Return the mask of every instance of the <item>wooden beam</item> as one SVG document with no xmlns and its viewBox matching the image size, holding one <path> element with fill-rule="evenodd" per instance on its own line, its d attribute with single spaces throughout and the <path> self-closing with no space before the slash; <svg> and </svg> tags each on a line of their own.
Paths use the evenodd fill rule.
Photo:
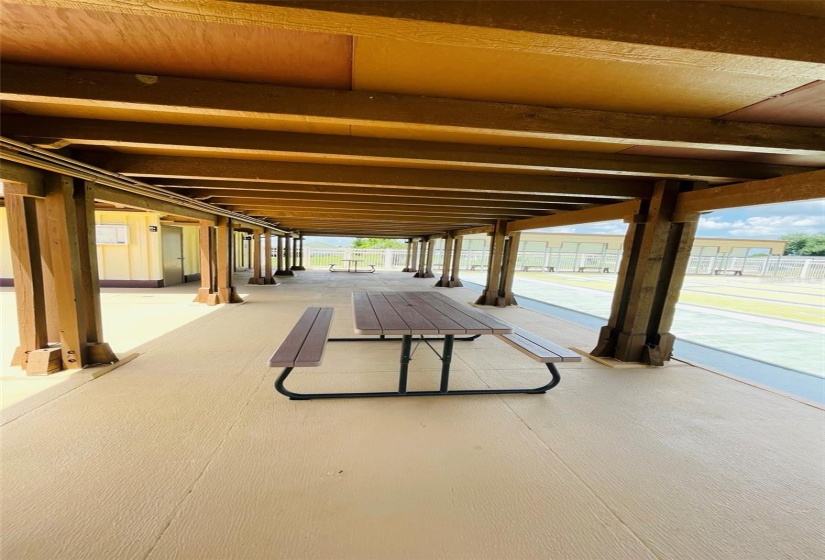
<svg viewBox="0 0 825 560">
<path fill-rule="evenodd" d="M 213 203 L 231 209 L 240 211 L 269 209 L 273 211 L 308 211 L 313 210 L 322 212 L 328 211 L 352 210 L 362 215 L 385 214 L 396 215 L 405 214 L 409 215 L 498 216 L 526 217 L 547 214 L 553 211 L 539 208 L 532 210 L 516 209 L 478 208 L 459 206 L 427 206 L 417 205 L 399 206 L 362 203 L 357 204 L 351 203 L 319 201 L 286 201 L 282 203 L 265 201 L 243 200 L 236 200 L 231 202 L 218 201 Z"/>
<path fill-rule="evenodd" d="M 0 181 L 2 181 L 2 189 L 0 195 L 15 195 L 37 197 L 41 198 L 45 197 L 43 171 L 31 167 L 3 159 L 0 163 Z"/>
<path fill-rule="evenodd" d="M 675 215 L 680 216 L 695 212 L 701 212 L 728 208 L 778 203 L 825 198 L 825 169 L 779 178 L 748 182 L 681 193 L 676 200 Z"/>
<path fill-rule="evenodd" d="M 581 224 L 620 219 L 637 213 L 640 206 L 641 200 L 634 200 L 560 214 L 530 218 L 510 222 L 507 226 L 507 233 L 540 228 Z"/>
<path fill-rule="evenodd" d="M 315 158 L 317 163 L 346 163 L 356 159 L 367 165 L 393 163 L 401 167 L 428 167 L 448 165 L 469 170 L 520 170 L 573 173 L 594 173 L 624 176 L 691 179 L 721 182 L 769 178 L 806 171 L 810 168 L 796 166 L 615 154 L 610 154 L 512 147 L 491 147 L 479 145 L 267 131 L 100 120 L 77 119 L 5 114 L 1 116 L 3 134 L 44 147 L 82 145 L 109 146 L 114 148 L 185 150 L 187 154 L 238 154 L 246 157 L 259 156 L 263 159 Z"/>
<path fill-rule="evenodd" d="M 398 186 L 417 189 L 456 191 L 470 190 L 491 192 L 564 194 L 571 195 L 581 194 L 614 198 L 648 197 L 652 187 L 649 181 L 584 178 L 526 174 L 480 173 L 476 172 L 318 164 L 209 158 L 180 158 L 165 156 L 123 155 L 112 156 L 93 152 L 77 154 L 78 159 L 127 176 L 178 178 L 202 178 L 274 182 L 300 182 L 308 184 L 335 184 L 348 186 L 381 187 Z"/>
<path fill-rule="evenodd" d="M 469 190 L 459 191 L 441 191 L 399 187 L 387 188 L 373 187 L 369 188 L 319 184 L 246 182 L 196 179 L 153 179 L 152 183 L 194 198 L 208 201 L 210 196 L 291 198 L 300 199 L 330 195 L 358 198 L 382 199 L 386 197 L 419 197 L 424 196 L 430 199 L 441 199 L 476 201 L 503 201 L 538 205 L 554 203 L 562 205 L 593 204 L 602 204 L 611 200 L 600 197 L 547 195 L 542 193 L 518 194 L 503 192 L 488 193 Z"/>
<path fill-rule="evenodd" d="M 133 73 L 103 72 L 11 64 L 3 64 L 0 68 L 4 80 L 0 100 L 129 110 L 134 112 L 159 111 L 202 116 L 219 116 L 259 120 L 298 119 L 321 123 L 357 125 L 412 130 L 488 134 L 516 137 L 729 150 L 808 155 L 825 154 L 825 130 L 814 128 L 740 122 L 721 122 L 717 120 L 536 106 L 351 91 L 292 88 L 259 84 L 171 77 L 164 77 L 151 84 L 139 83 Z"/>
<path fill-rule="evenodd" d="M 636 2 L 604 2 L 598 10 L 580 2 L 389 2 L 329 1 L 323 2 L 269 1 L 265 4 L 250 1 L 180 0 L 174 3 L 116 2 L 105 0 L 16 0 L 30 4 L 64 9 L 68 7 L 144 16 L 191 19 L 196 21 L 260 26 L 343 35 L 423 42 L 460 47 L 489 48 L 636 63 L 641 60 L 657 65 L 696 68 L 711 68 L 761 76 L 824 79 L 822 18 L 703 2 L 646 2 L 643 8 Z M 640 21 L 656 22 L 640 26 Z"/>
<path fill-rule="evenodd" d="M 476 213 L 495 212 L 528 213 L 548 213 L 554 211 L 568 211 L 582 209 L 588 206 L 583 204 L 543 204 L 534 202 L 486 201 L 476 201 L 469 199 L 431 199 L 424 193 L 419 197 L 375 197 L 340 195 L 287 195 L 284 199 L 274 193 L 268 197 L 258 197 L 251 193 L 246 193 L 251 196 L 223 197 L 209 197 L 209 203 L 217 206 L 294 207 L 319 207 L 346 208 L 358 210 L 381 209 L 433 210 L 448 211 L 454 209 Z"/>
<path fill-rule="evenodd" d="M 475 227 L 456 230 L 452 232 L 455 236 L 460 236 L 476 234 L 485 233 L 491 233 L 495 231 L 495 226 L 481 226 L 479 227 Z"/>
<path fill-rule="evenodd" d="M 48 371 L 33 371 L 28 368 L 28 353 L 48 346 L 48 336 L 46 302 L 44 289 L 42 263 L 40 252 L 41 244 L 37 226 L 36 201 L 28 197 L 13 195 L 5 197 L 11 263 L 17 309 L 17 318 L 19 337 L 19 344 L 11 364 L 20 366 L 29 373 L 48 373 Z"/>
<path fill-rule="evenodd" d="M 408 214 L 360 215 L 354 218 L 351 212 L 290 211 L 290 212 L 263 209 L 250 209 L 249 213 L 268 216 L 282 220 L 289 218 L 307 218 L 317 220 L 331 219 L 336 220 L 343 219 L 357 223 L 384 222 L 392 223 L 399 222 L 430 223 L 447 225 L 482 224 L 494 222 L 495 218 L 454 216 L 420 216 Z"/>
<path fill-rule="evenodd" d="M 124 191 L 101 185 L 94 185 L 93 190 L 94 198 L 100 200 L 111 203 L 160 213 L 191 218 L 201 221 L 205 221 L 214 223 L 216 218 L 211 214 L 177 205 L 167 202 Z"/>
</svg>

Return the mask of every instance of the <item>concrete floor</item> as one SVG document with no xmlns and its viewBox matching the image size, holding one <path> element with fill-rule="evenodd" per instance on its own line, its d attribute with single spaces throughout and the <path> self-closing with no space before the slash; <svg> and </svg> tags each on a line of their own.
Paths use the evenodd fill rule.
<svg viewBox="0 0 825 560">
<path fill-rule="evenodd" d="M 116 350 L 141 355 L 98 379 L 84 372 L 26 381 L 49 389 L 14 400 L 2 430 L 2 559 L 252 558 L 661 559 L 825 558 L 825 413 L 822 409 L 677 361 L 663 368 L 612 369 L 589 360 L 561 367 L 562 383 L 546 395 L 311 401 L 289 401 L 271 387 L 278 373 L 265 362 L 307 305 L 335 305 L 333 336 L 352 336 L 349 299 L 353 290 L 431 289 L 433 280 L 416 280 L 402 273 L 340 274 L 312 271 L 276 286 L 240 286 L 247 303 L 216 308 L 193 307 L 186 300 L 196 285 L 152 292 L 177 296 L 151 313 L 161 335 L 147 339 L 140 319 L 148 315 L 139 290 L 113 314 L 104 307 L 104 325 Z M 293 389 L 345 389 L 393 387 L 396 377 L 397 347 L 365 343 L 330 343 L 323 367 L 295 371 Z M 547 370 L 491 336 L 456 344 L 455 387 L 539 382 Z M 565 346 L 592 348 L 596 333 L 523 308 L 488 311 Z M 423 345 L 413 356 L 411 388 L 435 387 L 439 363 Z M 476 297 L 465 289 L 442 290 L 463 303 Z M 179 311 L 191 319 L 166 332 Z M 133 330 L 138 347 L 125 348 Z"/>
</svg>

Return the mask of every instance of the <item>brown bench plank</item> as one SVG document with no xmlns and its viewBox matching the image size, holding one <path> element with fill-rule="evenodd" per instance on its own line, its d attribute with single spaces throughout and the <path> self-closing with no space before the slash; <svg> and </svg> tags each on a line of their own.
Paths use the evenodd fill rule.
<svg viewBox="0 0 825 560">
<path fill-rule="evenodd" d="M 382 294 L 378 293 L 366 293 L 380 323 L 383 334 L 411 334 L 411 329 L 403 319 L 398 314 Z M 360 333 L 360 329 L 355 331 Z"/>
<path fill-rule="evenodd" d="M 386 299 L 402 319 L 406 322 L 410 329 L 415 331 L 418 334 L 438 334 L 438 329 L 417 310 L 415 306 L 411 304 L 398 293 L 384 293 Z"/>
<path fill-rule="evenodd" d="M 295 361 L 321 309 L 316 307 L 309 307 L 304 313 L 276 351 L 270 359 L 269 364 L 272 367 L 291 367 L 295 365 Z"/>
<path fill-rule="evenodd" d="M 325 347 L 328 337 L 334 309 L 330 307 L 320 308 L 320 309 L 310 330 L 294 362 L 295 367 L 312 367 L 321 365 Z"/>
<path fill-rule="evenodd" d="M 362 292 L 354 292 L 352 295 L 355 332 L 359 334 L 369 335 L 374 334 L 382 334 L 382 328 L 379 320 L 366 293 Z"/>
<path fill-rule="evenodd" d="M 532 333 L 514 327 L 514 332 L 511 334 L 499 334 L 497 337 L 533 359 L 542 363 L 575 362 L 581 362 L 581 356 L 570 350 L 557 345 Z"/>
<path fill-rule="evenodd" d="M 495 334 L 512 332 L 512 327 L 487 314 L 455 301 L 450 298 L 437 293 L 428 293 L 422 294 L 433 306 L 444 305 L 448 306 L 460 312 L 460 314 L 451 315 L 452 318 L 464 326 L 466 326 L 465 320 L 462 315 L 482 324 L 487 330 L 483 332 L 478 332 L 478 329 L 472 329 L 468 328 L 468 333 L 473 334 L 484 334 L 491 333 Z"/>
<path fill-rule="evenodd" d="M 420 298 L 418 293 L 414 292 L 400 292 L 399 296 L 412 305 L 415 309 L 438 329 L 438 334 L 466 334 L 466 328 L 444 314 L 440 309 L 436 309 Z"/>
</svg>

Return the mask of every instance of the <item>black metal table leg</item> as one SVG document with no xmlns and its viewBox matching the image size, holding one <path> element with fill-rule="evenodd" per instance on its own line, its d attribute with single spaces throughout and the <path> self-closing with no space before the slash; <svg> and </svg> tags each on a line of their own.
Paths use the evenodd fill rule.
<svg viewBox="0 0 825 560">
<path fill-rule="evenodd" d="M 406 394 L 407 379 L 408 373 L 408 365 L 411 359 L 412 335 L 403 335 L 402 340 L 402 344 L 399 375 L 399 394 Z"/>
<path fill-rule="evenodd" d="M 441 393 L 446 393 L 448 389 L 451 360 L 453 348 L 454 335 L 445 335 L 442 355 L 441 359 L 442 363 L 442 372 L 440 390 Z"/>
</svg>

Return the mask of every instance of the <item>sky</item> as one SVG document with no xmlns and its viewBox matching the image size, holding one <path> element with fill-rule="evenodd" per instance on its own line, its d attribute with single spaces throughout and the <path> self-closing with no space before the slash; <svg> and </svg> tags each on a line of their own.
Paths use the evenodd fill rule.
<svg viewBox="0 0 825 560">
<path fill-rule="evenodd" d="M 793 233 L 825 233 L 825 199 L 748 207 L 714 211 L 701 216 L 696 237 L 759 239 L 771 240 Z M 623 234 L 626 230 L 626 225 L 621 220 L 574 226 L 553 228 L 542 230 L 558 233 Z"/>
<path fill-rule="evenodd" d="M 715 211 L 701 215 L 697 237 L 733 238 L 773 240 L 792 233 L 825 233 L 825 199 L 757 206 Z M 621 221 L 609 221 L 599 223 L 543 229 L 535 231 L 547 231 L 557 233 L 607 234 L 624 235 L 627 226 Z M 318 240 L 335 246 L 349 246 L 352 238 L 327 238 Z"/>
</svg>

